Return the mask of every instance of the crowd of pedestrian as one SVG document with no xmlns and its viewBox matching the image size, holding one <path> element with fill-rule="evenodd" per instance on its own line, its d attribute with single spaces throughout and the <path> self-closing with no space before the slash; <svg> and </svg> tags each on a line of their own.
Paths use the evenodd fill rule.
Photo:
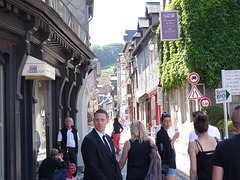
<svg viewBox="0 0 240 180">
<path fill-rule="evenodd" d="M 116 156 L 120 151 L 119 141 L 121 137 L 121 133 L 124 129 L 118 118 L 114 118 L 113 129 L 113 136 L 112 138 L 104 132 L 109 121 L 108 115 L 105 110 L 99 109 L 94 114 L 93 122 L 95 126 L 90 133 L 84 137 L 81 147 L 81 151 L 84 163 L 84 180 L 123 180 L 121 171 L 127 162 L 127 173 L 126 180 L 156 180 L 160 179 L 167 180 L 176 180 L 176 176 L 175 172 L 176 166 L 176 154 L 174 146 L 175 141 L 179 138 L 179 133 L 176 128 L 173 132 L 171 124 L 171 115 L 165 112 L 161 116 L 161 125 L 157 127 L 155 135 L 155 143 L 149 136 L 144 126 L 141 121 L 135 120 L 131 123 L 130 128 L 131 138 L 127 140 L 124 144 L 121 157 L 118 163 Z M 190 160 L 190 180 L 205 180 L 240 179 L 240 157 L 238 154 L 240 150 L 240 106 L 236 106 L 233 111 L 231 119 L 236 130 L 237 134 L 231 138 L 221 141 L 220 134 L 217 128 L 209 124 L 208 117 L 200 111 L 192 112 L 194 129 L 189 135 L 189 139 L 188 152 Z M 50 153 L 51 157 L 45 159 L 41 164 L 38 171 L 40 180 L 75 180 L 79 178 L 76 169 L 79 137 L 78 132 L 73 126 L 73 119 L 68 116 L 65 120 L 65 127 L 59 131 L 57 141 L 60 149 L 52 149 Z"/>
</svg>

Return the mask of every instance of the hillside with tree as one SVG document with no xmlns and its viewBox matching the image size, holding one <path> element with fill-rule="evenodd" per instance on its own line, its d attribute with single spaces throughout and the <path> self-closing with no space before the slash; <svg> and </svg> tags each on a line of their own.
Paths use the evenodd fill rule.
<svg viewBox="0 0 240 180">
<path fill-rule="evenodd" d="M 95 54 L 97 58 L 100 63 L 101 67 L 101 69 L 106 69 L 116 64 L 119 52 L 120 54 L 124 45 L 121 43 L 113 43 L 111 44 L 110 44 L 102 46 L 95 45 L 91 46 L 91 51 Z"/>
</svg>

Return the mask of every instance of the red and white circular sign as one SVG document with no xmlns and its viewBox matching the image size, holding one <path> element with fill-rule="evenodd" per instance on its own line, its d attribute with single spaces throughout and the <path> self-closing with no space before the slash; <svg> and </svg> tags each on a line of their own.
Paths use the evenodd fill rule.
<svg viewBox="0 0 240 180">
<path fill-rule="evenodd" d="M 200 101 L 200 106 L 203 108 L 205 108 L 211 105 L 211 103 L 210 99 L 205 97 L 204 99 L 203 97 Z"/>
<path fill-rule="evenodd" d="M 193 72 L 189 74 L 188 79 L 191 84 L 195 84 L 199 82 L 200 78 L 200 77 L 197 73 Z"/>
</svg>

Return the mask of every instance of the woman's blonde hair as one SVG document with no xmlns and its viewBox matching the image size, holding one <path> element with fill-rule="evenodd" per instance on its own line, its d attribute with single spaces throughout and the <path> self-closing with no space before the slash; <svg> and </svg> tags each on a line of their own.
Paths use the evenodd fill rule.
<svg viewBox="0 0 240 180">
<path fill-rule="evenodd" d="M 136 120 L 132 122 L 130 126 L 131 138 L 134 141 L 138 139 L 141 144 L 144 141 L 148 140 L 148 136 L 147 132 L 145 128 L 141 122 L 142 121 Z"/>
</svg>

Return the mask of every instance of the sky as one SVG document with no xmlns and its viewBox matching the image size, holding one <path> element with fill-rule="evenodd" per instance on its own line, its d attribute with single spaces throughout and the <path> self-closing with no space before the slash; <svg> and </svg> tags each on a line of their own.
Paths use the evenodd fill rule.
<svg viewBox="0 0 240 180">
<path fill-rule="evenodd" d="M 91 40 L 90 38 L 91 45 L 97 45 L 101 46 L 112 43 L 123 43 L 123 35 L 125 34 L 125 30 L 136 30 L 138 17 L 145 17 L 146 2 L 159 2 L 159 0 L 94 0 L 94 11 L 93 18 L 89 24 L 89 29 Z"/>
</svg>

